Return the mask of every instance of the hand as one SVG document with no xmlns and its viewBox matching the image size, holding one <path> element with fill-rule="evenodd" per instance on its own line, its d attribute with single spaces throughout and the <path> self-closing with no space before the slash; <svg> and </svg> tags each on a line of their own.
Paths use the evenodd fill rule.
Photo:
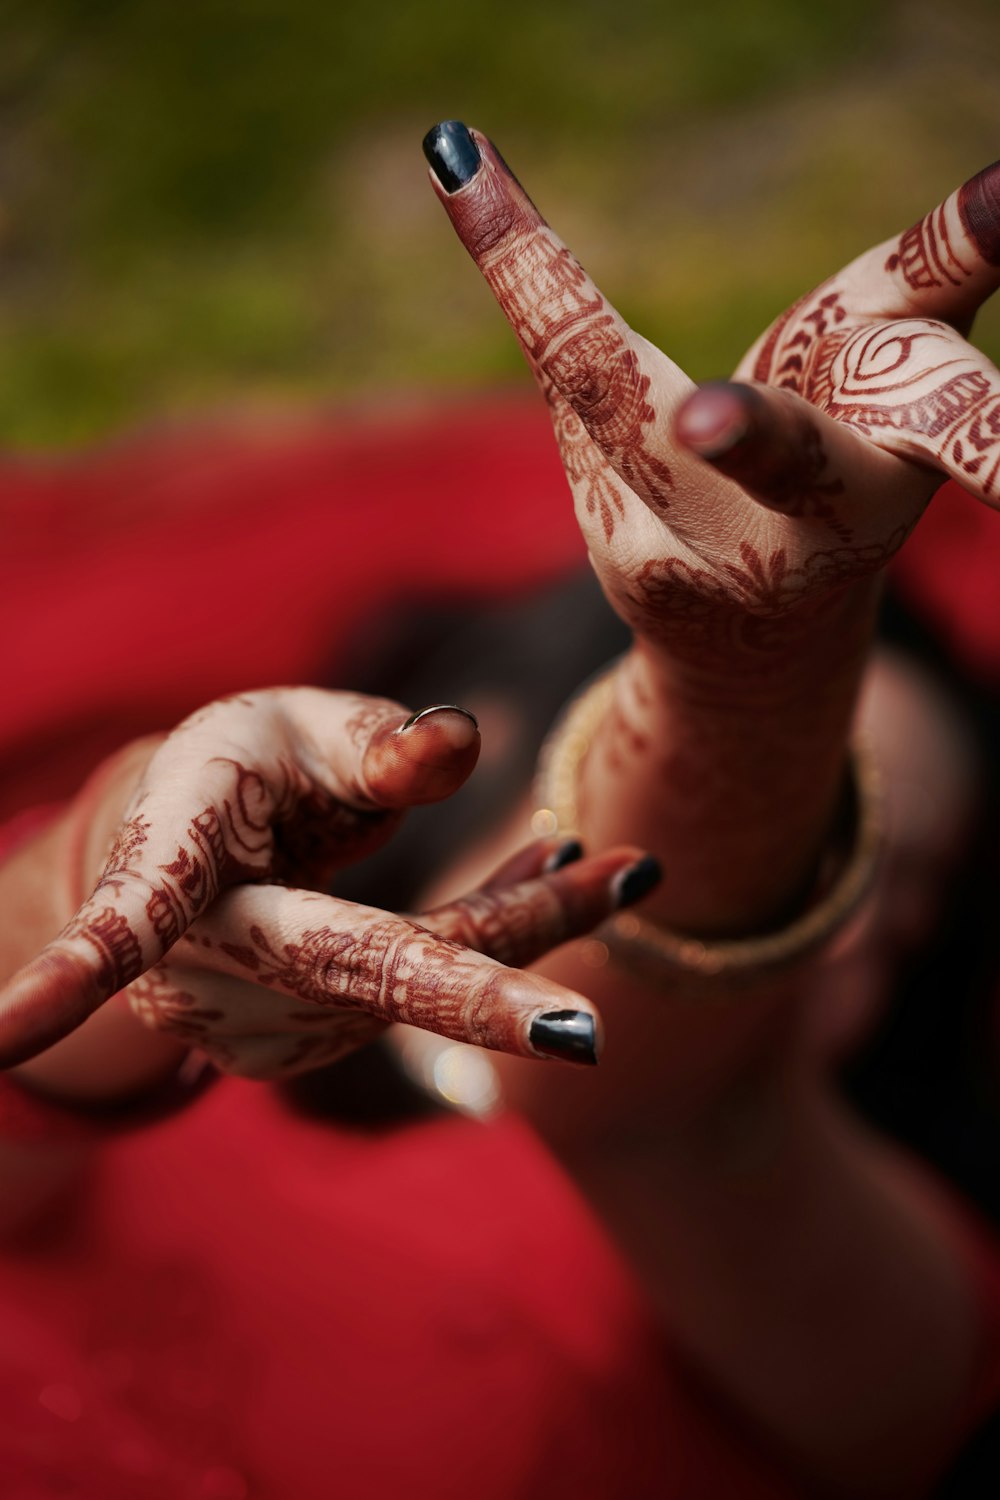
<svg viewBox="0 0 1000 1500">
<path fill-rule="evenodd" d="M 883 566 L 906 537 L 943 475 L 951 474 L 986 500 L 1000 503 L 1000 373 L 957 332 L 1000 281 L 1000 166 L 986 170 L 898 240 L 870 252 L 784 314 L 739 369 L 759 384 L 716 384 L 698 390 L 668 357 L 629 328 L 544 221 L 488 140 L 451 121 L 431 132 L 425 143 L 435 186 L 454 226 L 510 320 L 552 409 L 557 438 L 592 559 L 612 602 L 642 637 L 666 640 L 672 649 L 775 649 L 776 634 L 746 621 L 805 607 Z"/>
<path fill-rule="evenodd" d="M 531 1056 L 559 1054 L 592 1062 L 598 1024 L 590 1002 L 547 981 L 503 965 L 525 963 L 604 918 L 624 896 L 623 875 L 637 860 L 636 850 L 620 850 L 561 870 L 548 868 L 556 847 L 550 842 L 521 853 L 478 892 L 415 921 L 320 894 L 336 869 L 367 854 L 389 837 L 405 807 L 446 798 L 468 777 L 479 754 L 476 721 L 459 709 L 437 708 L 412 717 L 391 701 L 306 689 L 278 689 L 220 701 L 195 714 L 154 749 L 142 743 L 111 764 L 73 812 L 75 854 L 86 890 L 95 875 L 97 885 L 50 946 L 11 980 L 0 997 L 0 1062 L 7 1066 L 31 1058 L 78 1027 L 111 996 L 123 989 L 140 1020 L 210 1054 L 225 1070 L 271 1077 L 331 1061 L 396 1019 L 431 1027 L 449 1036 Z M 563 1021 L 535 1024 L 558 1011 Z"/>
</svg>

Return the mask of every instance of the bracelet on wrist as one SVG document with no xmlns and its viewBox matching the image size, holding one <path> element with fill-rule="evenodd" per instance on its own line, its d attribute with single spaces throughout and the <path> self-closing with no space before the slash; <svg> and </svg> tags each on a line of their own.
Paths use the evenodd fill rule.
<svg viewBox="0 0 1000 1500">
<path fill-rule="evenodd" d="M 882 841 L 882 797 L 878 769 L 870 748 L 857 737 L 850 749 L 847 780 L 828 847 L 804 910 L 781 928 L 752 936 L 710 939 L 678 932 L 628 910 L 611 917 L 596 933 L 612 957 L 646 979 L 684 973 L 715 979 L 748 977 L 787 966 L 823 948 L 854 914 L 872 885 Z M 564 836 L 578 833 L 578 774 L 595 735 L 611 709 L 618 663 L 614 663 L 581 691 L 564 710 L 542 748 L 535 790 L 536 824 Z"/>
</svg>

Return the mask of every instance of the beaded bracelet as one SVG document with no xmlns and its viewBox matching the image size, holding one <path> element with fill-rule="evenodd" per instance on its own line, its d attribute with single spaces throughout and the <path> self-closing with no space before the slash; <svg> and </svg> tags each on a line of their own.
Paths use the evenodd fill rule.
<svg viewBox="0 0 1000 1500">
<path fill-rule="evenodd" d="M 751 976 L 788 965 L 821 948 L 847 923 L 872 885 L 882 841 L 882 796 L 878 770 L 870 749 L 856 738 L 851 750 L 848 781 L 826 866 L 837 856 L 836 875 L 817 880 L 814 899 L 804 912 L 776 931 L 733 939 L 707 939 L 674 931 L 628 910 L 611 917 L 597 933 L 612 956 L 645 978 L 661 978 L 664 970 L 717 978 Z M 535 789 L 537 811 L 535 826 L 564 835 L 578 833 L 577 787 L 579 770 L 595 734 L 611 710 L 617 662 L 600 674 L 567 706 L 542 747 Z"/>
</svg>

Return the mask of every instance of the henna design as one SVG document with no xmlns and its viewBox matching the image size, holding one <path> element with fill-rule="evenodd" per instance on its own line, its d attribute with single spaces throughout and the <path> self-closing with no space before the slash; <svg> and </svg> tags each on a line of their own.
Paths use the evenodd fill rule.
<svg viewBox="0 0 1000 1500">
<path fill-rule="evenodd" d="M 581 489 L 587 514 L 599 516 L 606 542 L 610 542 L 615 530 L 615 517 L 624 518 L 625 508 L 615 476 L 610 472 L 607 461 L 593 443 L 582 422 L 570 405 L 559 397 L 553 386 L 543 387 L 550 405 L 556 438 L 564 468 L 571 487 Z"/>
<path fill-rule="evenodd" d="M 345 721 L 344 731 L 354 749 L 361 753 L 365 751 L 379 730 L 389 727 L 400 716 L 400 706 L 388 699 L 365 697 L 358 695 L 356 699 L 356 706 Z"/>
<path fill-rule="evenodd" d="M 764 630 L 760 625 L 776 621 L 807 596 L 827 594 L 841 584 L 881 569 L 902 544 L 912 527 L 900 525 L 887 539 L 865 545 L 846 545 L 815 551 L 800 564 L 790 565 L 785 547 L 777 547 L 764 556 L 752 542 L 745 540 L 739 545 L 739 564 L 729 562 L 714 570 L 674 557 L 647 561 L 639 571 L 629 596 L 635 605 L 651 613 L 660 623 L 661 635 L 673 641 L 709 641 L 715 631 L 719 645 L 731 661 L 734 643 L 755 653 L 789 649 L 786 629 Z"/>
<path fill-rule="evenodd" d="M 146 842 L 152 825 L 143 815 L 137 814 L 122 825 L 114 841 L 96 889 L 110 888 L 120 895 L 123 882 L 120 877 L 125 876 L 132 878 L 139 874 L 133 862 L 137 853 Z"/>
<path fill-rule="evenodd" d="M 971 274 L 956 254 L 949 238 L 945 207 L 942 203 L 901 235 L 897 251 L 889 256 L 884 267 L 890 272 L 899 269 L 911 290 L 918 291 L 941 286 L 946 282 L 953 286 L 960 286 Z"/>
<path fill-rule="evenodd" d="M 196 997 L 178 985 L 164 966 L 157 965 L 136 979 L 129 987 L 129 1002 L 134 1014 L 145 1024 L 154 1029 L 168 1032 L 186 1042 L 196 1045 L 213 1032 L 213 1024 L 224 1019 L 226 1014 L 222 1009 L 200 1006 Z"/>
<path fill-rule="evenodd" d="M 929 321 L 883 324 L 854 334 L 837 355 L 826 410 L 833 416 L 868 436 L 886 428 L 933 442 L 938 456 L 948 454 L 956 466 L 975 478 L 986 494 L 995 491 L 1000 470 L 1000 402 L 988 377 L 982 371 L 965 368 L 952 375 L 945 372 L 968 361 L 945 324 Z M 914 348 L 923 341 L 944 345 L 945 358 L 933 354 L 920 363 Z M 987 473 L 983 475 L 993 449 L 997 453 Z"/>
<path fill-rule="evenodd" d="M 67 940 L 81 939 L 90 944 L 97 954 L 98 962 L 95 978 L 98 986 L 110 994 L 120 991 L 143 972 L 143 955 L 139 940 L 126 918 L 109 905 L 89 917 L 75 916 L 59 936 Z"/>
<path fill-rule="evenodd" d="M 814 360 L 817 345 L 828 338 L 834 328 L 845 322 L 847 315 L 840 291 L 828 281 L 797 302 L 773 324 L 754 365 L 753 379 L 803 393 L 808 369 Z M 822 382 L 822 371 L 817 371 L 813 377 L 815 382 Z M 789 328 L 795 328 L 788 338 L 784 337 Z"/>
<path fill-rule="evenodd" d="M 402 1020 L 452 1034 L 467 1034 L 471 1040 L 496 1040 L 495 995 L 502 976 L 510 980 L 510 972 L 499 967 L 484 974 L 480 959 L 456 942 L 439 937 L 416 925 L 402 927 L 398 917 L 367 921 L 342 928 L 325 926 L 303 932 L 297 940 L 275 946 L 257 924 L 250 927 L 248 945 L 223 945 L 230 958 L 252 973 L 255 984 L 278 987 L 319 1007 L 364 1011 L 384 1020 Z"/>
<path fill-rule="evenodd" d="M 543 227 L 526 250 L 522 242 L 483 267 L 484 273 L 518 337 L 555 414 L 557 437 L 570 477 L 584 486 L 587 513 L 599 515 L 607 542 L 624 510 L 611 478 L 600 473 L 571 423 L 559 412 L 551 391 L 557 390 L 601 451 L 616 463 L 627 483 L 662 509 L 668 505 L 666 492 L 674 485 L 670 467 L 648 447 L 644 430 L 656 421 L 656 410 L 648 400 L 651 378 L 641 372 L 638 359 L 600 293 L 594 289 L 578 260 Z"/>
<path fill-rule="evenodd" d="M 1000 163 L 994 163 L 979 173 L 960 188 L 958 195 L 958 211 L 963 226 L 971 241 L 987 264 L 994 267 L 1000 267 Z"/>
</svg>

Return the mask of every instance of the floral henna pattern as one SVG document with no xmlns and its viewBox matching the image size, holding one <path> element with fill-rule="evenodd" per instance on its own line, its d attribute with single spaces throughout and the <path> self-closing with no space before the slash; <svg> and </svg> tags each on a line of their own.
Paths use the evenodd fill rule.
<svg viewBox="0 0 1000 1500">
<path fill-rule="evenodd" d="M 215 1024 L 224 1018 L 225 1012 L 218 1008 L 200 1006 L 196 997 L 178 985 L 164 966 L 155 966 L 129 985 L 129 1002 L 134 1013 L 143 1023 L 154 1029 L 165 1031 L 194 1046 L 207 1036 L 214 1034 Z"/>
<path fill-rule="evenodd" d="M 136 858 L 148 838 L 152 823 L 141 814 L 136 814 L 122 825 L 115 839 L 96 889 L 108 888 L 120 895 L 124 877 L 134 878 L 138 873 Z"/>
<path fill-rule="evenodd" d="M 608 542 L 624 512 L 612 478 L 601 473 L 585 442 L 587 434 L 620 469 L 627 483 L 660 509 L 666 509 L 673 478 L 670 467 L 650 449 L 646 431 L 656 420 L 656 410 L 647 398 L 651 384 L 603 297 L 595 291 L 577 259 L 544 228 L 537 233 L 528 252 L 522 243 L 482 265 L 483 272 L 518 337 L 553 410 L 557 439 L 571 480 L 582 486 L 587 514 L 598 515 Z M 551 392 L 558 391 L 569 410 L 564 413 Z M 579 430 L 568 418 L 574 412 L 581 424 Z"/>
<path fill-rule="evenodd" d="M 799 564 L 790 564 L 786 547 L 780 546 L 765 553 L 747 539 L 738 546 L 739 562 L 728 562 L 713 569 L 675 557 L 647 561 L 639 571 L 629 594 L 632 604 L 657 620 L 659 637 L 674 644 L 687 641 L 707 645 L 714 636 L 722 657 L 731 660 L 734 645 L 757 656 L 789 651 L 788 631 L 779 623 L 782 616 L 810 596 L 821 602 L 839 586 L 880 570 L 901 546 L 911 528 L 900 525 L 886 540 L 866 545 L 845 545 L 816 551 Z"/>
<path fill-rule="evenodd" d="M 625 517 L 625 507 L 618 483 L 602 453 L 596 448 L 580 419 L 569 404 L 561 399 L 550 384 L 545 393 L 550 405 L 556 439 L 567 478 L 574 493 L 582 495 L 587 515 L 599 519 L 606 543 L 612 539 L 617 520 Z"/>
</svg>

